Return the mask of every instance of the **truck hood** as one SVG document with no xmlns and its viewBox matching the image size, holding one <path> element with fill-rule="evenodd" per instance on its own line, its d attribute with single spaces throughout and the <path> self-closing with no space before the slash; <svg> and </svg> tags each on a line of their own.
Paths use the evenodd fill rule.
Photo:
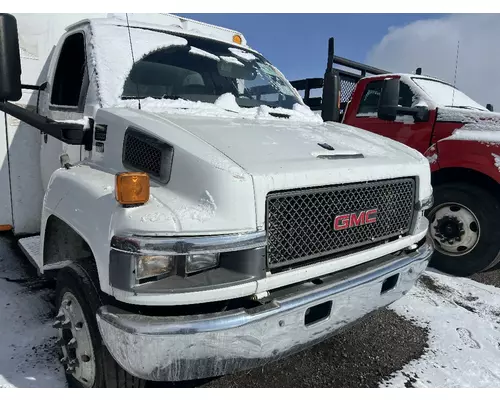
<svg viewBox="0 0 500 400">
<path fill-rule="evenodd" d="M 252 175 L 273 173 L 287 171 L 313 170 L 317 168 L 328 169 L 332 166 L 352 165 L 387 165 L 400 162 L 420 163 L 424 159 L 419 153 L 406 146 L 366 131 L 337 123 L 313 123 L 309 121 L 268 120 L 228 119 L 165 115 L 156 114 L 160 117 L 194 135 L 223 153 Z"/>
<path fill-rule="evenodd" d="M 311 121 L 269 120 L 259 120 L 212 118 L 158 114 L 159 117 L 194 135 L 221 152 L 252 176 L 254 184 L 258 227 L 263 227 L 265 219 L 265 198 L 269 192 L 297 188 L 393 178 L 405 176 L 420 176 L 422 185 L 429 176 L 429 164 L 425 157 L 409 147 L 375 134 L 338 123 L 315 123 Z"/>
<path fill-rule="evenodd" d="M 494 112 L 447 107 L 437 108 L 437 122 L 449 122 L 462 123 L 464 124 L 463 129 L 478 131 L 500 131 L 500 113 Z"/>
<path fill-rule="evenodd" d="M 173 177 L 163 191 L 152 189 L 152 194 L 174 211 L 186 203 L 199 201 L 200 189 L 205 204 L 209 203 L 217 206 L 215 216 L 230 215 L 229 208 L 233 210 L 232 220 L 241 219 L 250 213 L 249 196 L 253 191 L 254 222 L 257 229 L 263 229 L 265 222 L 265 208 L 267 193 L 274 191 L 415 176 L 419 187 L 419 200 L 431 195 L 429 163 L 424 156 L 407 146 L 375 134 L 342 124 L 320 122 L 316 119 L 258 118 L 243 118 L 236 116 L 211 117 L 115 108 L 113 114 L 119 113 L 123 118 L 174 145 Z M 221 224 L 210 231 L 215 232 L 227 231 Z M 183 225 L 182 231 L 188 231 L 186 222 L 180 221 L 177 225 Z M 177 203 L 171 199 L 174 193 L 180 198 Z M 200 227 L 199 221 L 192 225 L 193 230 Z M 219 173 L 225 171 L 230 180 Z"/>
</svg>

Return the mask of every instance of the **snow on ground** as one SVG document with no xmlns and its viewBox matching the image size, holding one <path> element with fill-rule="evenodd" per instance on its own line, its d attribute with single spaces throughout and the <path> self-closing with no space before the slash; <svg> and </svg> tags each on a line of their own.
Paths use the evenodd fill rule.
<svg viewBox="0 0 500 400">
<path fill-rule="evenodd" d="M 500 387 L 500 289 L 463 278 L 450 277 L 428 270 L 407 296 L 389 307 L 398 314 L 429 330 L 429 346 L 422 357 L 411 362 L 379 386 L 386 387 Z M 50 300 L 53 290 L 30 273 L 30 268 L 18 251 L 14 251 L 11 239 L 0 235 L 0 387 L 66 387 L 64 372 L 59 363 L 54 344 L 56 332 L 51 326 L 52 306 Z M 405 346 L 405 343 L 394 343 L 394 346 Z M 373 351 L 377 351 L 374 344 Z"/>
<path fill-rule="evenodd" d="M 55 351 L 56 330 L 52 328 L 51 322 L 52 311 L 48 299 L 52 293 L 52 289 L 44 288 L 39 279 L 26 273 L 31 267 L 12 248 L 12 244 L 4 237 L 0 237 L 0 383 L 0 387 L 61 387 L 66 386 L 66 380 L 62 369 L 59 364 L 58 355 Z"/>
<path fill-rule="evenodd" d="M 500 303 L 500 289 L 463 278 L 450 277 L 442 274 L 427 271 L 419 283 L 408 295 L 392 305 L 392 309 L 402 316 L 415 319 L 418 324 L 428 327 L 430 335 L 429 349 L 421 358 L 412 362 L 382 386 L 404 387 L 405 382 L 409 382 L 415 387 L 500 387 Z"/>
</svg>

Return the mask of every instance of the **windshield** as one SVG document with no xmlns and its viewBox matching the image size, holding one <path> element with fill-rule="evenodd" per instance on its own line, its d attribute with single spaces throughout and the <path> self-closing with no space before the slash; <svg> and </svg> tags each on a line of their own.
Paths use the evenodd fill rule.
<svg viewBox="0 0 500 400">
<path fill-rule="evenodd" d="M 437 81 L 429 79 L 417 78 L 413 78 L 414 82 L 423 90 L 425 91 L 434 102 L 441 106 L 461 108 L 476 109 L 487 111 L 488 110 L 459 90 L 450 85 Z"/>
<path fill-rule="evenodd" d="M 195 37 L 181 36 L 189 42 L 187 46 L 166 47 L 152 52 L 134 64 L 125 82 L 121 98 L 124 100 L 150 97 L 160 99 L 181 99 L 211 103 L 215 103 L 220 96 L 228 93 L 233 94 L 239 107 L 257 107 L 262 105 L 292 109 L 294 105 L 302 102 L 291 86 L 274 67 L 259 55 L 219 42 Z"/>
</svg>

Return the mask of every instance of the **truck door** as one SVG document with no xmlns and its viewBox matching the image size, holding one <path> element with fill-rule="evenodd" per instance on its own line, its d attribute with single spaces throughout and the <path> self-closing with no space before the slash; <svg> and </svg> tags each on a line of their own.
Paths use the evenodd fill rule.
<svg viewBox="0 0 500 400">
<path fill-rule="evenodd" d="M 79 121 L 83 120 L 85 103 L 88 86 L 88 77 L 86 61 L 85 40 L 85 35 L 83 31 L 77 31 L 63 36 L 57 48 L 49 70 L 46 103 L 42 112 L 49 118 L 59 121 Z M 67 153 L 72 163 L 82 160 L 83 146 L 65 144 L 58 140 L 47 135 L 43 135 L 41 151 L 41 169 L 43 186 L 46 188 L 51 175 L 56 169 L 60 168 L 60 154 Z"/>
<path fill-rule="evenodd" d="M 432 129 L 432 121 L 415 123 L 413 116 L 398 116 L 395 122 L 379 120 L 377 116 L 379 99 L 381 94 L 383 82 L 383 78 L 377 79 L 369 80 L 365 86 L 361 97 L 358 103 L 352 102 L 349 107 L 358 108 L 355 112 L 351 113 L 352 117 L 343 122 L 381 135 L 405 144 L 423 153 L 429 148 Z M 400 80 L 400 94 L 399 105 L 408 107 L 412 106 L 414 96 L 409 86 L 404 82 Z"/>
</svg>

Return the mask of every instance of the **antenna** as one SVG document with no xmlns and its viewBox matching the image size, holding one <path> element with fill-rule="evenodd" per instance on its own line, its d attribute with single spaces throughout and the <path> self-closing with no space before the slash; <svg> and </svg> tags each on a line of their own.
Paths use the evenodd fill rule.
<svg viewBox="0 0 500 400">
<path fill-rule="evenodd" d="M 455 72 L 453 88 L 452 101 L 452 107 L 454 104 L 454 98 L 456 87 L 457 71 L 458 67 L 459 55 L 460 44 L 460 40 L 458 40 L 457 47 L 456 57 Z"/>
<path fill-rule="evenodd" d="M 128 13 L 126 13 L 126 17 L 128 33 L 130 46 L 131 53 L 133 64 L 134 66 L 135 62 L 133 48 L 131 37 L 130 25 L 129 22 Z M 141 108 L 141 101 L 140 96 L 138 83 L 136 83 L 137 95 L 138 103 L 138 107 L 140 111 Z"/>
</svg>

